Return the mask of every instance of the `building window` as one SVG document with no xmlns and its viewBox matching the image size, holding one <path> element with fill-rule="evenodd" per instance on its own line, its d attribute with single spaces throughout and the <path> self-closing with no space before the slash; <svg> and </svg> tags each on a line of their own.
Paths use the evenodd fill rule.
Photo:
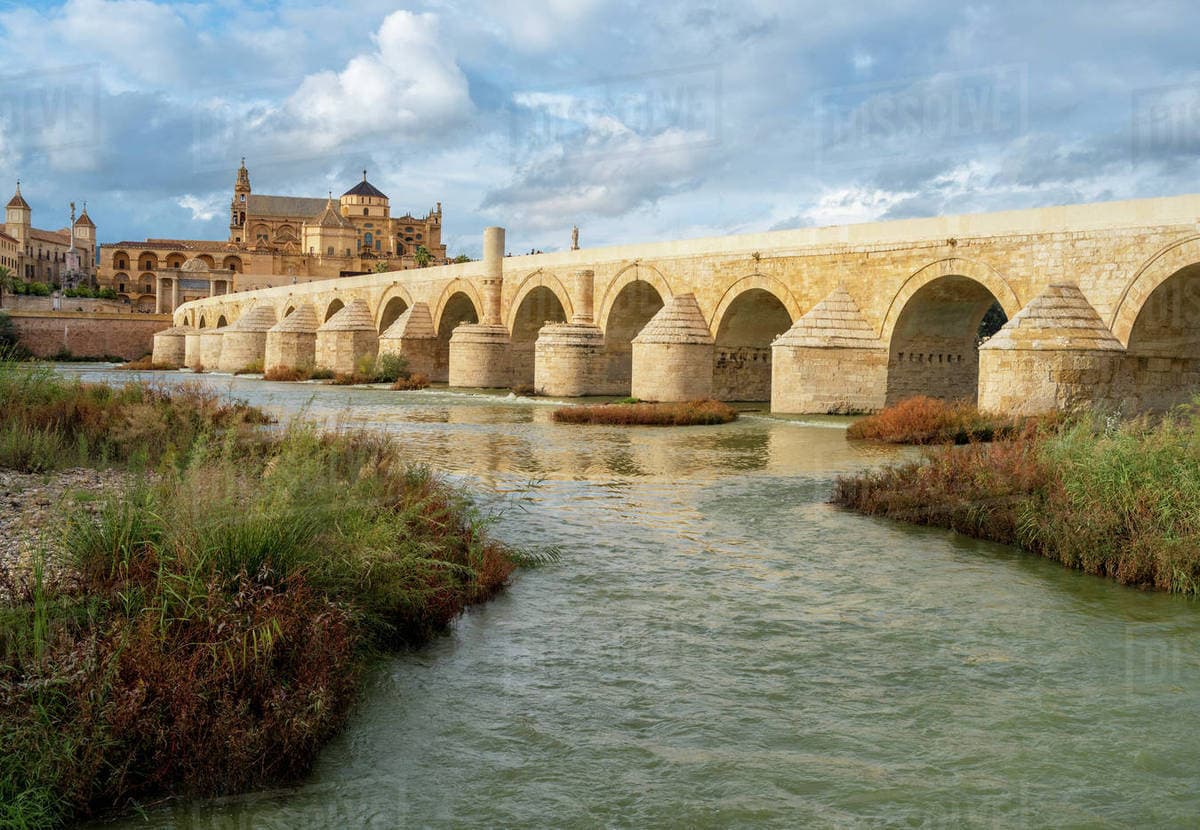
<svg viewBox="0 0 1200 830">
<path fill-rule="evenodd" d="M 372 233 L 368 231 L 364 235 L 364 245 L 369 248 L 373 245 L 373 237 Z"/>
<path fill-rule="evenodd" d="M 376 240 L 374 244 L 375 250 L 378 251 L 381 249 L 381 244 L 380 240 Z"/>
<path fill-rule="evenodd" d="M 334 247 L 332 246 L 328 246 L 327 251 L 327 255 L 332 256 L 334 255 Z"/>
<path fill-rule="evenodd" d="M 365 207 L 363 209 L 363 216 L 365 216 L 369 215 L 369 209 Z"/>
<path fill-rule="evenodd" d="M 239 199 L 241 202 L 245 202 L 245 194 L 239 194 Z"/>
<path fill-rule="evenodd" d="M 125 291 L 125 283 L 119 283 L 118 286 L 118 291 L 122 293 L 126 292 Z"/>
<path fill-rule="evenodd" d="M 423 236 L 421 235 L 423 234 L 417 233 L 415 237 L 418 240 L 422 240 Z"/>
</svg>

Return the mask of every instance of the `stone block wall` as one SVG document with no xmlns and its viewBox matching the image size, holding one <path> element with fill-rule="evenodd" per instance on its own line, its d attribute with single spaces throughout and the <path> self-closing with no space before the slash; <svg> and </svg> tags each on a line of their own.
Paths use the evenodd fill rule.
<svg viewBox="0 0 1200 830">
<path fill-rule="evenodd" d="M 888 370 L 888 353 L 880 348 L 837 348 L 801 347 L 778 345 L 774 347 L 771 404 L 772 411 L 787 413 L 810 413 L 853 414 L 876 411 L 884 407 Z"/>
<path fill-rule="evenodd" d="M 749 346 L 725 347 L 717 346 L 713 374 L 713 398 L 725 401 L 766 401 L 771 399 L 771 348 Z"/>
<path fill-rule="evenodd" d="M 713 368 L 714 348 L 712 344 L 669 343 L 642 343 L 634 341 L 633 346 L 633 372 L 631 395 L 642 400 L 671 402 L 706 399 L 713 396 Z"/>
<path fill-rule="evenodd" d="M 609 386 L 607 380 L 607 359 L 604 349 L 604 337 L 597 326 L 583 324 L 544 325 L 536 342 L 534 387 L 543 395 L 570 397 L 605 394 Z"/>
<path fill-rule="evenodd" d="M 62 312 L 28 312 L 5 309 L 14 324 L 23 345 L 39 357 L 51 357 L 65 350 L 74 356 L 85 357 L 117 356 L 129 360 L 137 359 L 152 353 L 154 334 L 171 326 L 170 315 L 156 315 Z"/>
<path fill-rule="evenodd" d="M 1114 409 L 1120 406 L 1124 395 L 1122 388 L 1123 353 L 1116 351 L 1074 351 L 1051 349 L 985 349 L 980 352 L 979 408 L 984 411 L 1016 415 L 1033 415 L 1056 411 L 1070 411 L 1094 406 Z"/>
</svg>

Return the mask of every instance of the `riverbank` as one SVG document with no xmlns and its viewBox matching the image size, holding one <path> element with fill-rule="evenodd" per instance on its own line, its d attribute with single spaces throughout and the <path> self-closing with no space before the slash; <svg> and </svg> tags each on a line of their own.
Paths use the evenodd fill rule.
<svg viewBox="0 0 1200 830">
<path fill-rule="evenodd" d="M 525 557 L 497 542 L 467 496 L 423 468 L 404 463 L 393 441 L 373 433 L 327 434 L 299 423 L 265 434 L 265 415 L 198 387 L 163 389 L 132 383 L 118 389 L 69 381 L 42 367 L 0 362 L 0 466 L 25 473 L 5 472 L 7 499 L 31 534 L 29 563 L 4 562 L 5 596 L 0 608 L 0 743 L 0 826 L 49 827 L 178 795 L 216 796 L 294 780 L 306 773 L 321 746 L 340 728 L 357 695 L 364 667 L 382 653 L 421 642 L 447 627 L 466 607 L 494 596 Z M 64 494 L 92 492 L 84 507 Z"/>
<path fill-rule="evenodd" d="M 1008 440 L 932 449 L 924 460 L 837 478 L 832 502 L 855 511 L 916 524 L 946 527 L 972 537 L 1018 546 L 1084 572 L 1113 579 L 1122 584 L 1192 595 L 1200 593 L 1200 416 L 1188 409 L 1155 421 L 1140 419 L 1120 423 L 1085 415 L 1068 424 L 1056 423 L 1054 429 L 1027 429 Z"/>
</svg>

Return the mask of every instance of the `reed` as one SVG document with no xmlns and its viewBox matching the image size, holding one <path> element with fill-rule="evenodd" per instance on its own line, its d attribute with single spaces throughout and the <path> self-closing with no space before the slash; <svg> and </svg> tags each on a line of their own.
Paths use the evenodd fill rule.
<svg viewBox="0 0 1200 830">
<path fill-rule="evenodd" d="M 1010 441 L 931 450 L 925 460 L 841 478 L 836 482 L 832 502 L 858 511 L 914 523 L 947 527 L 972 536 L 1019 546 L 1085 572 L 1111 578 L 1123 584 L 1189 594 L 1200 594 L 1200 419 L 1191 408 L 1153 422 L 1141 418 L 1119 424 L 1096 416 L 1084 416 L 1055 430 L 1034 431 Z"/>
<path fill-rule="evenodd" d="M 251 443 L 231 429 L 218 430 L 226 407 L 192 389 L 173 395 L 148 388 L 85 392 L 48 374 L 0 377 L 6 392 L 19 391 L 18 419 L 0 412 L 3 425 L 29 430 L 44 406 L 92 401 L 89 418 L 108 416 L 135 401 L 203 408 L 211 428 L 159 458 L 152 472 L 130 474 L 128 489 L 101 499 L 96 515 L 75 515 L 66 522 L 57 579 L 47 580 L 42 567 L 2 573 L 0 618 L 0 826 L 50 828 L 164 796 L 225 794 L 293 780 L 307 772 L 320 747 L 339 729 L 357 693 L 363 668 L 375 654 L 434 636 L 466 608 L 501 591 L 515 568 L 545 559 L 500 545 L 489 533 L 490 522 L 465 495 L 425 468 L 405 463 L 389 437 L 365 433 L 323 433 L 299 422 Z M 76 420 L 50 420 L 37 429 L 68 446 Z"/>
</svg>

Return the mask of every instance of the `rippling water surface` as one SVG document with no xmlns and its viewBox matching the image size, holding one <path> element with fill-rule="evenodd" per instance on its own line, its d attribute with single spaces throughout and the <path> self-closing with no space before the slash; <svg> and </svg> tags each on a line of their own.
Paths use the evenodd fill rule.
<svg viewBox="0 0 1200 830">
<path fill-rule="evenodd" d="M 345 732 L 325 750 L 310 781 L 298 788 L 165 808 L 126 825 L 161 827 L 1109 827 L 1195 827 L 1200 813 L 1200 608 L 1183 599 L 1122 588 L 1001 546 L 860 517 L 825 505 L 835 475 L 898 457 L 896 450 L 851 445 L 840 419 L 786 420 L 751 411 L 733 425 L 677 429 L 580 427 L 552 424 L 548 403 L 443 391 L 409 393 L 276 383 L 207 375 L 197 378 L 285 416 L 296 414 L 388 429 L 418 458 L 461 478 L 503 510 L 496 531 L 513 544 L 560 547 L 561 563 L 521 574 L 499 599 L 472 611 L 444 638 L 381 664 Z M 94 367 L 67 367 L 92 379 L 129 378 Z M 148 375 L 172 383 L 194 378 L 182 372 Z"/>
</svg>

